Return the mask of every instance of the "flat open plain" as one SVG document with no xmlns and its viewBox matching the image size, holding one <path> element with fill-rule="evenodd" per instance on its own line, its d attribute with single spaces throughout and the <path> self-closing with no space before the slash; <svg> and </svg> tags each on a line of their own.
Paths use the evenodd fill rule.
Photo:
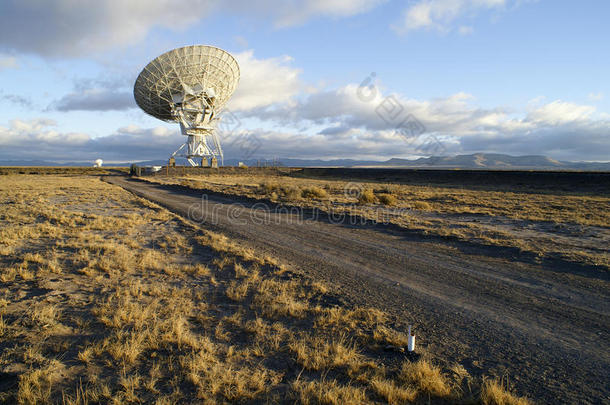
<svg viewBox="0 0 610 405">
<path fill-rule="evenodd" d="M 470 373 L 506 375 L 520 390 L 543 402 L 582 403 L 599 403 L 609 399 L 610 389 L 606 382 L 610 369 L 610 303 L 609 274 L 604 264 L 609 252 L 601 246 L 601 265 L 597 266 L 557 257 L 537 260 L 529 254 L 511 248 L 424 235 L 393 224 L 360 223 L 349 216 L 327 217 L 319 210 L 278 210 L 275 205 L 261 205 L 259 200 L 206 190 L 206 179 L 205 175 L 192 181 L 201 181 L 197 189 L 146 183 L 121 177 L 108 178 L 111 182 L 225 234 L 235 240 L 290 263 L 325 281 L 358 303 L 375 307 L 391 314 L 397 327 L 403 331 L 408 323 L 416 326 L 420 345 L 439 358 L 464 365 Z M 599 197 L 596 202 L 608 208 L 608 197 L 602 193 L 608 177 L 593 175 L 589 185 L 582 184 L 576 175 L 560 187 L 570 187 L 561 191 L 568 196 L 594 195 Z M 548 191 L 553 188 L 550 175 L 538 188 Z M 609 224 L 594 224 L 607 233 Z M 522 189 L 528 187 L 526 176 L 521 185 Z M 329 170 L 330 176 L 343 174 Z"/>
<path fill-rule="evenodd" d="M 326 174 L 210 171 L 205 175 L 135 179 L 116 173 L 66 171 L 47 174 L 0 175 L 0 332 L 0 402 L 128 403 L 259 402 L 344 403 L 486 403 L 526 404 L 527 400 L 508 394 L 502 387 L 541 403 L 602 403 L 608 400 L 610 295 L 606 247 L 598 240 L 606 238 L 604 178 L 583 185 L 578 179 L 561 192 L 521 185 L 509 193 L 498 191 L 507 184 L 484 185 L 421 184 L 394 179 L 374 180 L 342 173 L 335 180 Z M 407 326 L 412 324 L 417 337 L 417 355 L 404 354 Z M 509 223 L 503 237 L 489 238 L 485 222 Z M 545 228 L 520 244 L 518 223 Z M 463 215 L 475 216 L 484 226 L 461 231 Z M 362 195 L 373 194 L 371 201 L 352 195 L 354 186 Z M 507 209 L 520 200 L 525 210 Z M 557 212 L 556 223 L 543 225 Z M 553 232 L 564 236 L 553 242 Z M 419 208 L 403 210 L 408 203 Z M 506 204 L 493 208 L 502 198 Z"/>
</svg>

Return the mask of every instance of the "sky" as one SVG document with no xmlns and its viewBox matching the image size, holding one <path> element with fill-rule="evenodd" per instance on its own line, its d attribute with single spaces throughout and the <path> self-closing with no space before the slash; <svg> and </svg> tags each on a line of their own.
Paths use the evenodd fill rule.
<svg viewBox="0 0 610 405">
<path fill-rule="evenodd" d="M 484 152 L 517 155 L 544 155 L 557 160 L 582 161 L 610 161 L 610 52 L 608 47 L 610 3 L 604 0 L 257 0 L 193 0 L 182 2 L 159 0 L 1 0 L 0 5 L 0 160 L 20 160 L 133 162 L 166 158 L 185 141 L 177 125 L 160 121 L 139 110 L 133 98 L 133 83 L 144 66 L 158 55 L 177 47 L 198 44 L 217 46 L 231 53 L 240 64 L 241 78 L 238 88 L 224 111 L 220 132 L 226 159 L 356 159 L 381 160 Z"/>
</svg>

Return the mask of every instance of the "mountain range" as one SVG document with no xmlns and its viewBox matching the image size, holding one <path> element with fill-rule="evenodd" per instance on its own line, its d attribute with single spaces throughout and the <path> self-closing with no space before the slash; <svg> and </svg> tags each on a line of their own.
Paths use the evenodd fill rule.
<svg viewBox="0 0 610 405">
<path fill-rule="evenodd" d="M 361 167 L 409 168 L 446 169 L 476 169 L 499 170 L 541 170 L 610 171 L 610 162 L 581 162 L 559 161 L 540 155 L 514 156 L 503 154 L 478 153 L 467 155 L 445 156 L 435 156 L 426 158 L 410 159 L 393 158 L 386 161 L 343 159 L 325 160 L 289 159 L 279 159 L 280 165 L 288 167 Z M 92 166 L 92 162 L 54 162 L 38 160 L 24 160 L 20 161 L 14 160 L 0 160 L 0 166 Z M 134 163 L 142 166 L 153 165 L 165 165 L 167 160 L 150 160 L 152 161 L 107 163 L 105 167 L 124 167 Z M 242 162 L 249 166 L 266 165 L 272 165 L 274 161 L 266 160 L 247 159 Z M 225 166 L 237 166 L 238 159 L 225 159 Z"/>
</svg>

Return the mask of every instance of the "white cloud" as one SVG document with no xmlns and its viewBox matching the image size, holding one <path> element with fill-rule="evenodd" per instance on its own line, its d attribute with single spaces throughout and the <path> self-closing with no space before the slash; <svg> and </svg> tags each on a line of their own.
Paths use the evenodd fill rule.
<svg viewBox="0 0 610 405">
<path fill-rule="evenodd" d="M 407 8 L 404 13 L 402 20 L 399 24 L 393 27 L 397 32 L 402 33 L 422 29 L 433 29 L 444 32 L 449 31 L 453 28 L 453 23 L 463 17 L 473 16 L 481 12 L 491 10 L 505 10 L 509 4 L 519 5 L 522 1 L 514 0 L 418 0 Z M 458 31 L 462 34 L 468 34 L 472 32 L 472 27 L 466 26 L 461 26 Z"/>
<path fill-rule="evenodd" d="M 255 146 L 256 152 L 251 158 L 266 158 L 277 156 L 284 158 L 351 158 L 379 160 L 395 157 L 407 157 L 435 154 L 490 152 L 518 155 L 543 155 L 562 160 L 596 160 L 607 161 L 610 154 L 610 118 L 597 113 L 594 107 L 557 100 L 536 107 L 520 115 L 502 108 L 485 109 L 476 106 L 474 96 L 463 93 L 431 100 L 417 100 L 397 94 L 377 92 L 372 101 L 358 96 L 358 86 L 352 84 L 335 90 L 315 93 L 290 103 L 281 103 L 242 112 L 243 117 L 250 115 L 284 126 L 281 130 L 256 129 L 251 128 L 234 131 L 230 139 L 223 138 L 226 159 L 245 159 L 243 144 Z M 31 121 L 13 120 L 8 128 L 0 127 L 0 158 L 7 159 L 11 157 L 82 160 L 100 157 L 108 161 L 129 161 L 155 159 L 164 159 L 184 141 L 177 127 L 165 126 L 150 128 L 128 125 L 106 136 L 91 138 L 87 134 L 73 133 L 61 133 L 55 130 L 53 121 L 40 119 Z M 401 120 L 410 114 L 423 125 L 425 132 L 418 135 L 406 132 Z M 393 100 L 391 106 L 397 107 L 395 119 L 388 119 L 387 109 L 379 109 L 389 100 Z M 438 141 L 443 145 L 442 149 L 422 150 L 421 146 Z M 36 150 L 24 147 L 33 144 L 37 145 Z"/>
<path fill-rule="evenodd" d="M 300 90 L 302 86 L 299 79 L 300 69 L 291 66 L 292 57 L 286 56 L 264 59 L 254 58 L 254 54 L 251 50 L 234 55 L 240 66 L 241 77 L 238 88 L 226 107 L 233 111 L 253 109 L 290 101 Z"/>
<path fill-rule="evenodd" d="M 448 97 L 426 101 L 411 99 L 395 93 L 382 93 L 378 88 L 370 100 L 367 95 L 358 95 L 362 89 L 357 85 L 352 84 L 333 90 L 318 92 L 301 99 L 295 103 L 275 106 L 265 109 L 253 110 L 249 114 L 261 118 L 280 122 L 285 125 L 298 126 L 298 122 L 309 121 L 319 125 L 338 126 L 350 128 L 363 128 L 369 130 L 397 130 L 409 115 L 414 116 L 426 126 L 429 131 L 467 131 L 477 126 L 488 125 L 490 120 L 495 121 L 505 116 L 505 112 L 500 109 L 485 110 L 470 106 L 472 96 L 462 92 Z"/>
<path fill-rule="evenodd" d="M 301 145 L 305 139 L 308 146 L 308 154 L 327 157 L 348 156 L 356 152 L 360 157 L 368 154 L 364 151 L 369 148 L 368 157 L 374 159 L 395 156 L 426 155 L 417 147 L 427 141 L 441 139 L 445 148 L 441 153 L 487 152 L 548 155 L 552 157 L 571 160 L 607 160 L 610 155 L 610 121 L 591 106 L 575 104 L 558 100 L 539 105 L 520 115 L 503 108 L 484 109 L 476 106 L 472 94 L 458 93 L 448 97 L 430 100 L 417 100 L 390 93 L 383 94 L 378 89 L 371 101 L 358 96 L 358 86 L 352 84 L 338 89 L 314 93 L 294 103 L 251 111 L 253 116 L 282 124 L 285 128 L 322 127 L 314 137 L 310 134 L 300 135 Z M 268 149 L 291 156 L 305 153 L 294 140 L 294 135 L 286 136 L 285 144 L 295 146 L 294 151 L 283 145 L 280 135 L 274 133 L 273 137 L 268 136 Z M 409 122 L 402 124 L 409 116 L 414 117 L 425 128 L 425 132 L 419 136 L 408 131 Z"/>
<path fill-rule="evenodd" d="M 72 111 L 100 111 L 125 110 L 136 107 L 133 95 L 132 87 L 135 80 L 131 75 L 124 72 L 107 71 L 100 74 L 96 77 L 88 78 L 79 78 L 74 81 L 74 90 L 51 103 L 46 110 L 53 110 L 65 112 Z"/>
<path fill-rule="evenodd" d="M 572 122 L 579 122 L 589 120 L 592 114 L 596 111 L 595 107 L 583 105 L 579 105 L 572 103 L 557 100 L 531 111 L 525 120 L 537 123 L 549 125 L 559 125 Z"/>
<path fill-rule="evenodd" d="M 253 50 L 234 54 L 240 66 L 241 78 L 237 90 L 230 100 L 227 108 L 235 112 L 240 111 L 246 111 L 276 104 L 289 103 L 304 87 L 299 78 L 301 70 L 292 65 L 292 58 L 288 56 L 275 57 L 264 59 L 256 59 Z M 136 107 L 131 86 L 135 78 L 118 76 L 110 78 L 104 77 L 89 79 L 80 79 L 74 82 L 74 91 L 63 96 L 49 105 L 48 109 L 66 112 L 79 110 L 94 111 L 124 110 Z"/>
<path fill-rule="evenodd" d="M 53 161 L 79 161 L 95 159 L 101 157 L 108 161 L 128 161 L 152 159 L 164 159 L 184 141 L 184 136 L 180 135 L 177 127 L 174 131 L 165 127 L 143 128 L 133 125 L 121 128 L 114 133 L 104 136 L 94 138 L 85 133 L 67 132 L 56 131 L 56 121 L 40 118 L 29 120 L 12 120 L 7 127 L 0 126 L 0 160 L 26 160 L 39 159 Z"/>
<path fill-rule="evenodd" d="M 588 96 L 588 98 L 592 101 L 600 101 L 604 99 L 604 94 L 601 92 L 597 92 L 599 93 L 590 93 Z"/>
<path fill-rule="evenodd" d="M 141 42 L 154 27 L 161 27 L 177 31 L 185 29 L 220 11 L 271 20 L 279 27 L 301 24 L 312 18 L 323 17 L 346 17 L 367 11 L 386 0 L 292 0 L 279 2 L 270 0 L 255 1 L 247 0 L 224 1 L 216 0 L 191 0 L 186 3 L 166 0 L 45 0 L 3 0 L 0 4 L 0 49 L 5 48 L 48 56 L 73 56 L 90 55 L 110 49 L 124 47 Z"/>
<path fill-rule="evenodd" d="M 160 26 L 172 29 L 184 28 L 196 22 L 209 13 L 212 2 L 205 0 L 194 0 L 184 3 L 162 0 L 155 1 L 143 0 L 82 0 L 78 1 L 68 0 L 4 0 L 0 8 L 0 46 L 11 48 L 21 51 L 56 56 L 72 56 L 91 54 L 117 46 L 126 46 L 142 41 L 153 26 Z"/>
<path fill-rule="evenodd" d="M 61 150 L 80 146 L 86 143 L 89 138 L 86 134 L 78 133 L 60 133 L 54 129 L 56 122 L 48 119 L 20 120 L 11 120 L 9 127 L 4 127 L 0 126 L 0 144 L 3 158 L 9 158 L 15 152 L 14 158 L 22 158 L 23 151 L 23 147 L 30 149 L 34 145 L 41 150 L 57 148 Z"/>
</svg>

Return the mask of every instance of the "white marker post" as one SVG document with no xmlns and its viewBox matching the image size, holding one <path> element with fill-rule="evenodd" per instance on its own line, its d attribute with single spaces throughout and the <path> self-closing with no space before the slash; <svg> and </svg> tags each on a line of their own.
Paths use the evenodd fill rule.
<svg viewBox="0 0 610 405">
<path fill-rule="evenodd" d="M 413 352 L 415 347 L 415 336 L 412 332 L 411 329 L 411 325 L 409 325 L 408 330 L 408 350 L 409 352 Z"/>
</svg>

